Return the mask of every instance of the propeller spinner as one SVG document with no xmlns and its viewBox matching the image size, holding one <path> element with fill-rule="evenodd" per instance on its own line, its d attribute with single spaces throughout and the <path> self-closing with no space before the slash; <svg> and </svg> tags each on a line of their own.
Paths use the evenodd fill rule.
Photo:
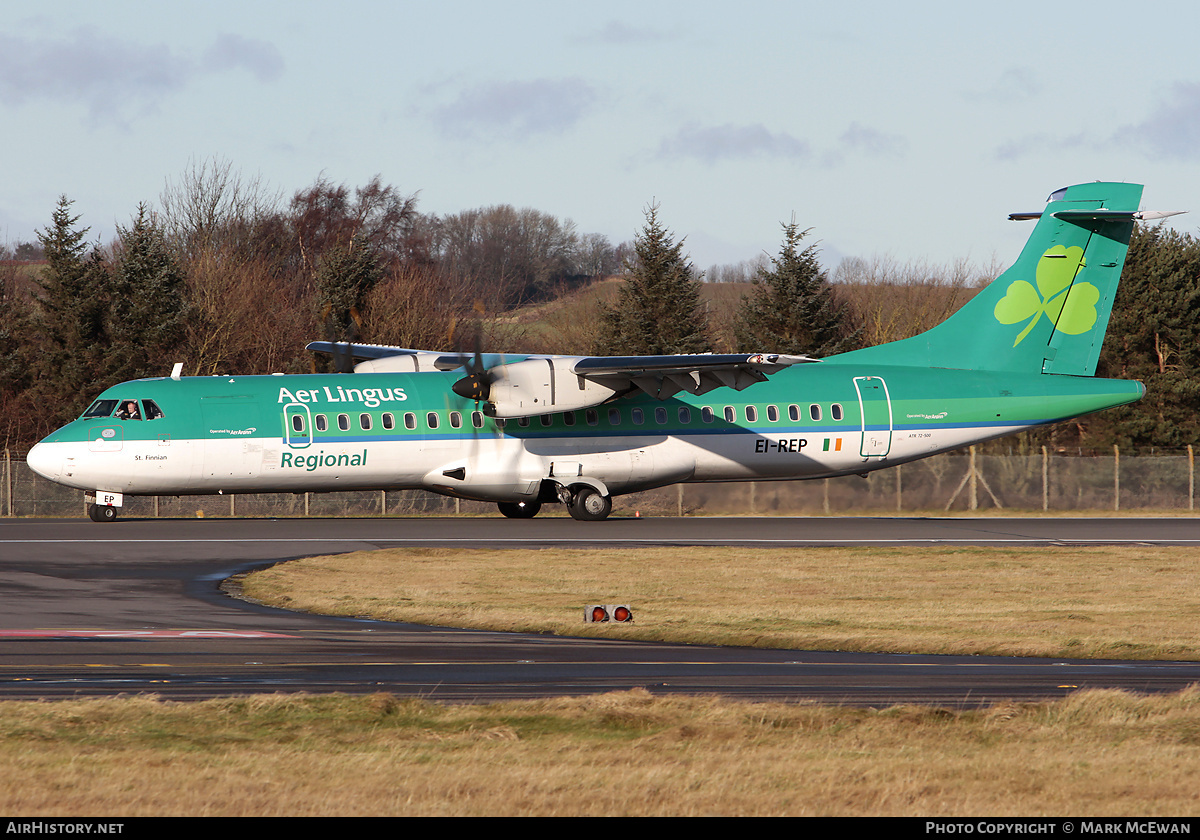
<svg viewBox="0 0 1200 840">
<path fill-rule="evenodd" d="M 452 386 L 452 391 L 461 397 L 479 402 L 488 400 L 493 380 L 492 374 L 484 365 L 480 351 L 476 349 L 474 356 L 467 364 L 467 376 L 456 381 Z"/>
<path fill-rule="evenodd" d="M 475 355 L 467 361 L 467 375 L 450 387 L 458 396 L 477 402 L 484 402 L 491 396 L 493 376 L 484 364 L 484 357 L 476 342 Z"/>
</svg>

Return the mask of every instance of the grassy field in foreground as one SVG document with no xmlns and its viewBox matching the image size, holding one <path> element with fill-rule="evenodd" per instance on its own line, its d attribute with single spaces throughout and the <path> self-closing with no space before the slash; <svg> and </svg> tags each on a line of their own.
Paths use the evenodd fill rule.
<svg viewBox="0 0 1200 840">
<path fill-rule="evenodd" d="M 293 561 L 248 576 L 243 585 L 247 597 L 291 609 L 450 626 L 699 643 L 805 649 L 1120 658 L 1200 659 L 1200 588 L 1196 586 L 1200 549 L 1151 547 L 937 548 L 823 548 L 777 549 L 651 547 L 637 549 L 539 550 L 392 549 Z M 630 603 L 636 622 L 624 626 L 583 624 L 583 607 L 592 603 Z"/>
<path fill-rule="evenodd" d="M 1143 698 L 1115 692 L 1085 692 L 1048 704 L 1004 704 L 973 712 L 901 707 L 877 711 L 824 706 L 734 703 L 708 698 L 655 698 L 641 691 L 591 697 L 476 706 L 444 706 L 389 696 L 270 696 L 185 703 L 136 698 L 0 703 L 0 811 L 13 816 L 273 815 L 657 815 L 1192 816 L 1200 812 L 1200 690 Z"/>
<path fill-rule="evenodd" d="M 902 706 L 881 710 L 652 696 L 643 691 L 540 701 L 451 706 L 392 696 L 278 695 L 182 703 L 143 697 L 42 702 L 0 702 L 0 812 L 26 816 L 255 815 L 640 815 L 1193 816 L 1200 811 L 1200 688 L 1145 698 L 1113 691 L 1082 691 L 1060 701 L 960 711 Z M 631 602 L 638 620 L 634 626 L 590 628 L 607 635 L 777 646 L 1121 656 L 1195 657 L 1196 550 L 1147 548 L 742 550 L 665 548 L 618 551 L 382 551 L 296 561 L 250 576 L 243 584 L 252 597 L 296 608 L 442 624 L 581 633 L 584 603 Z"/>
</svg>

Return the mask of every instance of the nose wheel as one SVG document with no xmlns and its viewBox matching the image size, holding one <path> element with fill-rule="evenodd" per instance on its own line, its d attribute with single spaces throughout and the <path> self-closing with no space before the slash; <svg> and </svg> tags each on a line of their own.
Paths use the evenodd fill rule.
<svg viewBox="0 0 1200 840">
<path fill-rule="evenodd" d="M 88 514 L 90 519 L 95 522 L 111 522 L 116 520 L 118 513 L 117 508 L 109 505 L 100 505 L 93 503 L 88 506 Z"/>
</svg>

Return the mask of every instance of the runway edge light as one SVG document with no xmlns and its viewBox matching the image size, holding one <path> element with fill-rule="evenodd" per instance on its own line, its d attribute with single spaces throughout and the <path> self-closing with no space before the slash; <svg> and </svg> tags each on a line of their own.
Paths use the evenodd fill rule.
<svg viewBox="0 0 1200 840">
<path fill-rule="evenodd" d="M 626 623 L 634 621 L 631 608 L 628 604 L 608 605 L 589 605 L 584 608 L 584 623 L 600 623 L 612 621 L 619 623 Z"/>
</svg>

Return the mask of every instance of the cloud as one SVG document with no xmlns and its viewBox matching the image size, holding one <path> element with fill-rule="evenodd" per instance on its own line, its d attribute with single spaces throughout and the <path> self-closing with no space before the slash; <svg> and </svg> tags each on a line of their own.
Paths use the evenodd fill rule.
<svg viewBox="0 0 1200 840">
<path fill-rule="evenodd" d="M 1044 133 L 1037 133 L 1007 141 L 994 149 L 993 157 L 997 160 L 1009 162 L 1048 151 L 1055 151 L 1061 147 L 1061 142 Z"/>
<path fill-rule="evenodd" d="M 1115 132 L 1111 139 L 1111 144 L 1135 147 L 1148 157 L 1171 160 L 1200 160 L 1200 83 L 1179 82 L 1174 84 L 1166 101 L 1161 102 L 1148 118 L 1139 123 L 1123 126 Z"/>
<path fill-rule="evenodd" d="M 1142 121 L 1121 126 L 1107 136 L 1079 132 L 1067 136 L 1036 133 L 1007 141 L 994 150 L 996 160 L 1011 161 L 1039 154 L 1059 154 L 1069 150 L 1108 151 L 1116 149 L 1134 151 L 1149 159 L 1184 161 L 1200 161 L 1200 83 L 1178 82 L 1171 86 L 1169 95 Z"/>
<path fill-rule="evenodd" d="M 961 94 L 963 98 L 973 102 L 980 101 L 995 104 L 1010 103 L 1029 99 L 1040 93 L 1043 87 L 1032 69 L 1021 67 L 1010 67 L 1002 73 L 991 87 L 976 91 L 967 91 Z"/>
<path fill-rule="evenodd" d="M 599 97 L 593 87 L 580 79 L 540 79 L 479 85 L 462 92 L 455 101 L 435 112 L 435 119 L 445 133 L 497 131 L 516 136 L 538 133 L 560 132 L 569 128 L 583 118 Z"/>
<path fill-rule="evenodd" d="M 204 55 L 203 65 L 205 70 L 213 72 L 242 69 L 251 73 L 262 82 L 274 81 L 282 75 L 284 67 L 282 56 L 274 45 L 258 39 L 250 39 L 232 34 L 221 34 Z"/>
<path fill-rule="evenodd" d="M 763 157 L 773 157 L 803 160 L 811 158 L 812 150 L 808 142 L 786 133 L 771 132 L 761 124 L 738 126 L 730 124 L 719 126 L 705 127 L 693 126 L 683 128 L 672 137 L 662 140 L 658 154 L 659 158 L 692 157 L 711 163 L 721 160 Z"/>
<path fill-rule="evenodd" d="M 275 48 L 267 43 L 223 35 L 210 47 L 202 61 L 174 52 L 165 44 L 143 44 L 103 34 L 90 27 L 56 38 L 33 38 L 0 34 L 0 102 L 14 106 L 40 100 L 86 104 L 93 119 L 122 120 L 127 110 L 153 110 L 161 99 L 181 90 L 200 75 L 233 68 L 249 70 L 262 80 L 277 77 L 282 70 L 282 59 Z"/>
<path fill-rule="evenodd" d="M 785 132 L 772 132 L 761 124 L 708 126 L 688 126 L 662 142 L 657 155 L 661 158 L 693 157 L 710 163 L 719 161 L 758 158 L 778 158 L 801 162 L 816 161 L 819 165 L 829 167 L 840 165 L 848 152 L 859 156 L 900 158 L 907 152 L 908 142 L 902 135 L 884 133 L 854 121 L 841 135 L 835 148 L 818 153 L 808 141 Z"/>
<path fill-rule="evenodd" d="M 895 134 L 887 134 L 854 121 L 838 140 L 844 149 L 863 153 L 872 157 L 901 157 L 908 150 L 908 142 L 903 136 Z"/>
<path fill-rule="evenodd" d="M 601 29 L 582 37 L 579 41 L 587 43 L 598 43 L 608 45 L 641 44 L 668 40 L 671 36 L 664 32 L 646 27 L 633 27 L 621 21 L 611 20 Z"/>
</svg>

